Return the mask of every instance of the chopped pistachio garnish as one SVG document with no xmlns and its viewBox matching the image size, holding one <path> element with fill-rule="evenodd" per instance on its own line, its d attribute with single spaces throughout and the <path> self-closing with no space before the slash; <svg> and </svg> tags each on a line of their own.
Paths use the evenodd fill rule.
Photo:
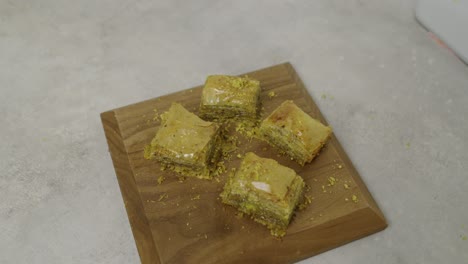
<svg viewBox="0 0 468 264">
<path fill-rule="evenodd" d="M 159 118 L 159 114 L 157 109 L 155 107 L 153 110 L 154 114 L 153 121 L 157 121 Z"/>
<path fill-rule="evenodd" d="M 168 198 L 168 194 L 167 193 L 160 195 L 160 196 L 158 200 L 159 202 L 163 200 L 164 199 Z"/>
<path fill-rule="evenodd" d="M 165 177 L 162 175 L 160 176 L 159 176 L 157 180 L 158 184 L 160 184 L 165 181 Z"/>
<path fill-rule="evenodd" d="M 337 181 L 337 179 L 331 176 L 331 177 L 328 178 L 329 186 L 334 186 Z"/>
</svg>

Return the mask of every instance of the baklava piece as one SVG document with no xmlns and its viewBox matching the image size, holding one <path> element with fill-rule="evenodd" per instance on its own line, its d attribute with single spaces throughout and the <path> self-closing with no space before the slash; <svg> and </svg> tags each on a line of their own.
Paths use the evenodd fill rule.
<svg viewBox="0 0 468 264">
<path fill-rule="evenodd" d="M 221 195 L 223 203 L 236 207 L 240 211 L 250 216 L 256 221 L 264 225 L 270 230 L 272 235 L 279 237 L 284 236 L 291 219 L 294 211 L 301 197 L 304 186 L 304 182 L 302 178 L 296 174 L 294 170 L 281 165 L 276 160 L 258 157 L 255 153 L 250 152 L 245 155 L 237 172 L 232 176 L 228 180 Z"/>
<path fill-rule="evenodd" d="M 204 121 L 194 114 L 185 109 L 183 106 L 177 103 L 173 103 L 168 111 L 161 115 L 162 122 L 160 127 L 150 145 L 145 147 L 145 158 L 150 159 L 154 159 L 160 162 L 165 166 L 185 176 L 190 176 L 200 178 L 208 179 L 212 178 L 211 173 L 214 169 L 220 152 L 218 148 L 220 145 L 220 126 L 216 123 Z"/>
<path fill-rule="evenodd" d="M 271 145 L 277 148 L 302 165 L 313 160 L 330 137 L 332 130 L 330 127 L 324 125 L 319 121 L 310 116 L 302 110 L 292 101 L 289 100 L 284 102 L 267 117 L 261 124 L 259 131 L 261 137 L 267 141 Z"/>
<path fill-rule="evenodd" d="M 261 90 L 259 81 L 246 77 L 238 77 L 222 75 L 213 75 L 207 77 L 202 93 L 200 108 L 200 116 L 207 120 L 213 120 L 222 121 L 231 119 L 242 120 L 250 120 L 254 121 L 258 118 L 259 96 Z"/>
</svg>

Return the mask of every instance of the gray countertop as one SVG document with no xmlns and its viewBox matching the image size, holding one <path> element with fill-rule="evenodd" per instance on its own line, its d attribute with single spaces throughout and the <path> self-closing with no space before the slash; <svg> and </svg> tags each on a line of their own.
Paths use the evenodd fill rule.
<svg viewBox="0 0 468 264">
<path fill-rule="evenodd" d="M 0 0 L 0 112 L 2 117 L 0 159 L 0 263 L 135 263 L 139 260 L 98 115 L 104 111 L 203 83 L 206 75 L 215 73 L 238 74 L 290 60 L 295 67 L 386 216 L 390 226 L 384 231 L 311 258 L 302 263 L 466 263 L 468 259 L 468 119 L 468 68 L 449 51 L 436 43 L 413 17 L 413 1 L 328 0 L 310 1 L 154 1 L 141 0 L 20 1 Z"/>
</svg>

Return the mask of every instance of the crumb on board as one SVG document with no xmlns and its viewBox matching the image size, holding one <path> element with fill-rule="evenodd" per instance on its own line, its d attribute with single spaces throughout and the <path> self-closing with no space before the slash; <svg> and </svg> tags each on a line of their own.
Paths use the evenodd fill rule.
<svg viewBox="0 0 468 264">
<path fill-rule="evenodd" d="M 310 195 L 305 195 L 303 196 L 303 200 L 298 206 L 299 210 L 302 210 L 308 207 L 308 205 L 312 203 L 312 200 L 315 198 L 308 196 Z"/>
<path fill-rule="evenodd" d="M 191 198 L 191 200 L 200 200 L 200 194 L 197 195 Z"/>
<path fill-rule="evenodd" d="M 158 184 L 162 184 L 165 180 L 165 178 L 162 174 L 161 176 L 159 176 L 157 180 Z"/>
<path fill-rule="evenodd" d="M 352 195 L 352 200 L 355 204 L 356 203 L 359 201 L 356 195 Z"/>
<path fill-rule="evenodd" d="M 165 193 L 161 195 L 160 196 L 158 200 L 160 202 L 165 199 L 168 198 L 168 194 L 166 193 Z"/>
<path fill-rule="evenodd" d="M 341 169 L 344 167 L 340 164 L 338 164 L 338 168 Z"/>
<path fill-rule="evenodd" d="M 350 200 L 347 198 L 343 199 L 347 202 Z"/>
<path fill-rule="evenodd" d="M 159 115 L 158 110 L 157 108 L 154 108 L 153 111 L 154 112 L 153 121 L 157 121 L 159 119 Z"/>
<path fill-rule="evenodd" d="M 237 154 L 238 159 L 239 158 L 242 158 L 242 154 L 238 153 L 240 154 Z"/>
<path fill-rule="evenodd" d="M 324 185 L 322 185 L 321 188 L 322 188 L 322 192 L 326 193 L 327 192 Z"/>
<path fill-rule="evenodd" d="M 278 95 L 273 91 L 271 91 L 268 93 L 268 96 L 271 100 L 274 96 L 275 97 Z"/>
<path fill-rule="evenodd" d="M 205 239 L 209 238 L 208 237 L 207 234 L 204 234 Z"/>
<path fill-rule="evenodd" d="M 344 185 L 343 185 L 345 189 L 350 189 L 350 186 L 349 185 L 345 183 Z"/>
<path fill-rule="evenodd" d="M 333 176 L 329 176 L 331 177 L 328 177 L 328 182 L 329 182 L 328 186 L 334 186 L 338 180 L 334 177 Z"/>
</svg>

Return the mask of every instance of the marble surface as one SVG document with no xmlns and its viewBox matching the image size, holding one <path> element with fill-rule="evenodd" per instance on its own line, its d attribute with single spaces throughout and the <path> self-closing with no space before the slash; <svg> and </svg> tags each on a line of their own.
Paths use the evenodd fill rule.
<svg viewBox="0 0 468 264">
<path fill-rule="evenodd" d="M 414 1 L 397 0 L 387 1 L 354 0 L 282 1 L 278 0 L 248 1 L 193 1 L 103 0 L 57 1 L 0 0 L 0 113 L 2 118 L 0 160 L 0 263 L 139 263 L 138 257 L 100 122 L 99 112 L 201 84 L 206 75 L 216 73 L 237 74 L 287 61 L 296 68 L 389 221 L 389 227 L 384 231 L 319 255 L 301 263 L 466 263 L 468 259 L 468 164 L 468 68 L 449 51 L 438 45 L 414 19 L 413 10 Z"/>
</svg>

